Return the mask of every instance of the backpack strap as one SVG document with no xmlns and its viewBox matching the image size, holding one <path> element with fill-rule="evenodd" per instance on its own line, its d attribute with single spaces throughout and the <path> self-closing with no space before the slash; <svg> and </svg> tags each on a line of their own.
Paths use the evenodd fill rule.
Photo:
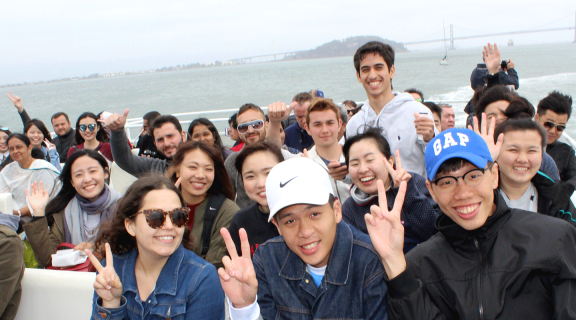
<svg viewBox="0 0 576 320">
<path fill-rule="evenodd" d="M 202 234 L 202 250 L 201 257 L 204 257 L 207 253 L 209 248 L 211 236 L 212 227 L 215 219 L 223 203 L 226 199 L 225 195 L 221 194 L 211 196 L 206 207 L 204 217 L 204 224 Z"/>
</svg>

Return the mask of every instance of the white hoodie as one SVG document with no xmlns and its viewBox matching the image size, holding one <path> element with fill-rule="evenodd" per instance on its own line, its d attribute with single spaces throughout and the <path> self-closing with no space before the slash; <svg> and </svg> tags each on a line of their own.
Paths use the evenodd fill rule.
<svg viewBox="0 0 576 320">
<path fill-rule="evenodd" d="M 433 119 L 431 111 L 424 105 L 415 101 L 410 94 L 394 92 L 395 97 L 382 109 L 378 116 L 370 105 L 368 99 L 364 104 L 359 112 L 351 118 L 347 125 L 346 132 L 348 138 L 364 132 L 365 126 L 372 127 L 381 127 L 383 135 L 390 145 L 392 155 L 395 155 L 395 150 L 399 149 L 403 168 L 410 172 L 415 172 L 426 178 L 424 155 L 427 143 L 419 139 L 415 128 L 414 119 L 415 121 L 414 113 L 426 113 L 429 119 Z M 435 134 L 438 134 L 436 128 L 434 128 Z"/>
</svg>

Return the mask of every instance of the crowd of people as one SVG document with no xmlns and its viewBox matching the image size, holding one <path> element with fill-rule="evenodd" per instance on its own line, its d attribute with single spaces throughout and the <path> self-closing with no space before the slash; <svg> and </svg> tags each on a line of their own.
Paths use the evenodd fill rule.
<svg viewBox="0 0 576 320">
<path fill-rule="evenodd" d="M 205 117 L 193 120 L 185 132 L 177 117 L 153 111 L 145 114 L 135 154 L 124 130 L 130 110 L 112 114 L 86 112 L 79 116 L 73 129 L 68 115 L 60 111 L 50 118 L 57 138 L 53 139 L 41 119 L 30 119 L 18 96 L 8 94 L 23 122 L 22 134 L 0 126 L 0 192 L 12 194 L 13 211 L 0 213 L 0 266 L 1 272 L 0 319 L 14 319 L 21 296 L 24 267 L 53 268 L 53 256 L 62 242 L 87 255 L 96 272 L 92 319 L 150 319 L 154 318 L 223 319 L 227 307 L 231 319 L 498 319 L 576 319 L 576 209 L 570 198 L 576 188 L 576 156 L 573 148 L 559 140 L 571 114 L 573 97 L 553 90 L 535 106 L 515 91 L 520 86 L 513 61 L 501 62 L 497 46 L 488 44 L 482 52 L 483 62 L 472 72 L 471 85 L 476 92 L 464 110 L 469 114 L 466 128 L 456 128 L 455 110 L 451 105 L 426 102 L 422 91 L 412 88 L 401 93 L 391 90 L 395 71 L 393 48 L 380 42 L 369 42 L 358 48 L 353 60 L 358 81 L 364 88 L 368 99 L 360 104 L 350 100 L 337 104 L 318 89 L 296 94 L 291 104 L 271 103 L 266 110 L 248 102 L 229 118 L 227 131 L 234 144 L 227 148 L 215 125 Z M 109 186 L 111 162 L 138 178 L 123 195 Z"/>
</svg>

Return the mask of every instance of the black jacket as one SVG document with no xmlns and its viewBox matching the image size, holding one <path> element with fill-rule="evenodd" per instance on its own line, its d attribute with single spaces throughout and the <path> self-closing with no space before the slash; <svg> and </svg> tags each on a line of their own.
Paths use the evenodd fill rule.
<svg viewBox="0 0 576 320">
<path fill-rule="evenodd" d="M 533 212 L 507 208 L 503 198 L 496 192 L 494 201 L 497 209 L 481 228 L 471 231 L 464 230 L 443 213 L 436 222 L 439 233 L 406 254 L 407 270 L 387 283 L 389 292 L 388 301 L 388 316 L 393 319 L 576 319 L 576 229 L 564 221 Z"/>
<path fill-rule="evenodd" d="M 53 142 L 56 147 L 56 149 L 60 156 L 60 162 L 64 163 L 65 162 L 66 162 L 69 149 L 70 148 L 76 144 L 75 141 L 75 135 L 76 133 L 74 129 L 70 129 L 68 133 L 62 136 L 57 136 L 57 137 L 53 139 Z"/>
<path fill-rule="evenodd" d="M 565 143 L 558 141 L 553 142 L 555 143 L 548 144 L 546 148 L 546 152 L 553 158 L 556 164 L 559 171 L 561 181 L 567 181 L 576 187 L 576 155 L 574 149 L 569 145 Z"/>
<path fill-rule="evenodd" d="M 574 189 L 572 185 L 566 182 L 560 181 L 555 181 L 541 172 L 540 170 L 531 180 L 534 185 L 538 193 L 538 206 L 537 211 L 539 213 L 562 219 L 567 221 L 576 227 L 576 209 L 571 200 Z"/>
</svg>

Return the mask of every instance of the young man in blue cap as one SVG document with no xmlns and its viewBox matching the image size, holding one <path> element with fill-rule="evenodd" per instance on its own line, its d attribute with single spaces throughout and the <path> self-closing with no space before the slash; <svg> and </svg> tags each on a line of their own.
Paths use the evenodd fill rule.
<svg viewBox="0 0 576 320">
<path fill-rule="evenodd" d="M 243 256 L 239 256 L 227 230 L 221 230 L 231 257 L 223 257 L 224 268 L 219 269 L 221 284 L 229 299 L 231 319 L 256 319 L 259 314 L 266 319 L 386 319 L 386 289 L 382 264 L 368 237 L 341 221 L 341 204 L 335 198 L 328 174 L 320 165 L 307 158 L 295 158 L 280 163 L 272 169 L 266 181 L 267 198 L 270 211 L 269 219 L 276 225 L 281 236 L 260 245 L 251 261 L 245 229 L 239 229 Z"/>
<path fill-rule="evenodd" d="M 441 133 L 429 142 L 425 156 L 426 168 L 428 176 L 427 187 L 443 212 L 436 221 L 437 234 L 411 251 L 405 257 L 402 250 L 404 230 L 396 210 L 389 212 L 386 207 L 372 207 L 366 218 L 369 234 L 383 262 L 389 293 L 387 301 L 389 317 L 395 319 L 573 319 L 576 315 L 576 229 L 565 221 L 537 213 L 508 208 L 503 198 L 495 190 L 498 186 L 498 164 L 494 163 L 488 147 L 482 137 L 471 130 L 463 129 L 450 129 Z M 381 195 L 386 196 L 380 183 Z"/>
</svg>

